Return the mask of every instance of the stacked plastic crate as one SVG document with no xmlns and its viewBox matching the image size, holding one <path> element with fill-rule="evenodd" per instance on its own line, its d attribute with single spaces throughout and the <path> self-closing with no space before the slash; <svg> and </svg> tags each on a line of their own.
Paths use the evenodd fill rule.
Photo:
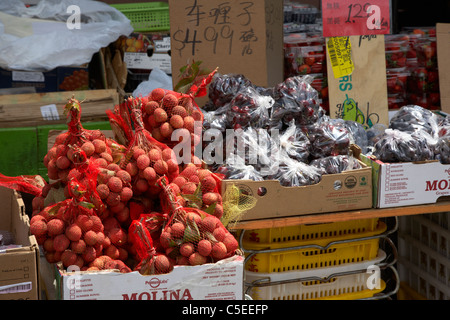
<svg viewBox="0 0 450 320">
<path fill-rule="evenodd" d="M 430 300 L 450 300 L 450 212 L 443 212 L 423 215 L 411 216 L 404 216 L 399 219 L 398 262 L 398 272 L 400 277 L 401 283 L 416 291 L 418 294 Z"/>
<path fill-rule="evenodd" d="M 253 300 L 277 300 L 344 299 L 352 300 L 357 299 L 372 298 L 378 294 L 382 293 L 386 286 L 380 275 L 379 265 L 386 262 L 386 253 L 380 247 L 380 239 L 388 235 L 387 225 L 378 218 L 294 226 L 241 231 L 240 240 L 241 246 L 246 256 L 244 271 L 246 292 Z"/>
</svg>

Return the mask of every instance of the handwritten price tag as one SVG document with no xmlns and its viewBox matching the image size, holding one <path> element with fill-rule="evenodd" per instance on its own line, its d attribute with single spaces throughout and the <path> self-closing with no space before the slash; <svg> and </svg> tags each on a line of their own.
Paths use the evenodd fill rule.
<svg viewBox="0 0 450 320">
<path fill-rule="evenodd" d="M 367 2 L 355 0 L 322 0 L 322 12 L 323 34 L 326 37 L 363 35 L 390 34 L 390 7 L 389 0 L 371 0 Z"/>
</svg>

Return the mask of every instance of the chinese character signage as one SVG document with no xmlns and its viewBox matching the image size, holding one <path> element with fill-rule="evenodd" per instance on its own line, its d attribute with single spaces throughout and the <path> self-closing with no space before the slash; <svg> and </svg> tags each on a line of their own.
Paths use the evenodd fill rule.
<svg viewBox="0 0 450 320">
<path fill-rule="evenodd" d="M 323 34 L 326 37 L 361 35 L 389 34 L 391 29 L 390 20 L 390 0 L 371 0 L 366 2 L 357 0 L 322 0 L 322 12 Z"/>
<path fill-rule="evenodd" d="M 218 72 L 223 74 L 232 73 L 239 73 L 244 75 L 257 85 L 264 86 L 270 86 L 282 81 L 283 73 L 283 9 L 282 2 L 275 0 L 252 0 L 248 1 L 189 0 L 179 1 L 169 0 L 171 44 L 172 68 L 173 81 L 177 83 L 178 79 L 179 69 L 193 60 L 202 62 L 202 67 L 213 70 L 218 67 Z"/>
</svg>

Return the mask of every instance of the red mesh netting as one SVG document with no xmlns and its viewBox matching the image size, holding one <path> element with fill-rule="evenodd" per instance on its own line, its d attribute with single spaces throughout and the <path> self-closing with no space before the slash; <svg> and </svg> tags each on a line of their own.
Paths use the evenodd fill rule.
<svg viewBox="0 0 450 320">
<path fill-rule="evenodd" d="M 217 261 L 232 256 L 238 248 L 238 243 L 234 236 L 225 228 L 218 218 L 199 209 L 182 207 L 177 200 L 172 188 L 169 187 L 166 180 L 161 178 L 160 183 L 165 190 L 161 198 L 163 212 L 168 213 L 170 218 L 161 233 L 160 238 L 160 244 L 165 253 L 179 265 L 198 265 Z"/>
</svg>

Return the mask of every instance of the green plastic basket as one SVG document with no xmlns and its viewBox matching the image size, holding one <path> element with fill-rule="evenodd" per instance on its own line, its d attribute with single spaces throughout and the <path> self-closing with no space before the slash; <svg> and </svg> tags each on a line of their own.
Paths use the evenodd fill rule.
<svg viewBox="0 0 450 320">
<path fill-rule="evenodd" d="M 125 15 L 130 20 L 135 32 L 167 31 L 170 29 L 169 14 L 169 7 L 167 3 L 161 2 L 146 2 L 142 3 L 118 4 L 111 4 L 111 6 L 115 8 Z"/>
</svg>

